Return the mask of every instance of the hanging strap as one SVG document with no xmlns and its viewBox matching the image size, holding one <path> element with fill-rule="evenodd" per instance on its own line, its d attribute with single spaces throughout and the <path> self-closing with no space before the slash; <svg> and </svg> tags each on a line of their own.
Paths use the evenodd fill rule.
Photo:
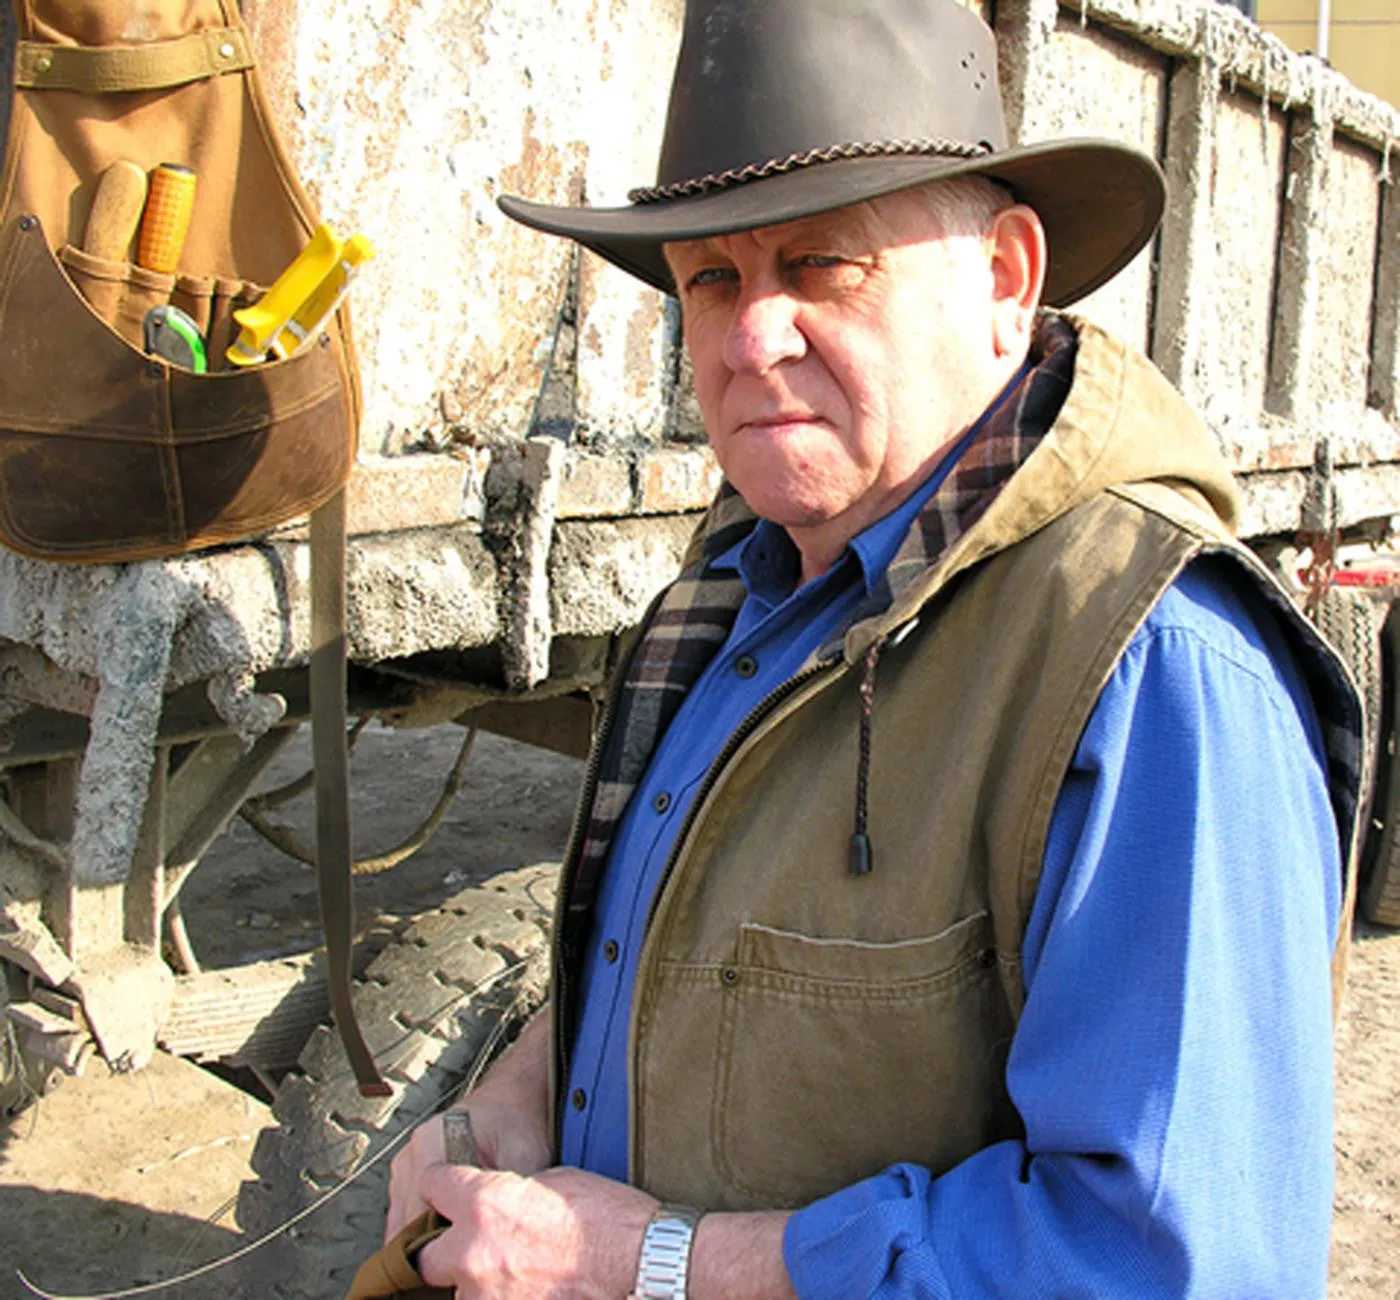
<svg viewBox="0 0 1400 1300">
<path fill-rule="evenodd" d="M 347 681 L 345 619 L 346 496 L 343 488 L 311 515 L 312 597 L 312 644 L 310 690 L 316 798 L 318 888 L 327 953 L 326 974 L 330 1004 L 362 1096 L 389 1096 L 393 1090 L 381 1076 L 355 1018 L 352 999 L 351 962 L 355 932 L 353 903 L 346 694 Z"/>
<path fill-rule="evenodd" d="M 166 89 L 219 75 L 243 71 L 254 66 L 253 52 L 246 32 L 240 27 L 209 28 L 173 40 L 126 46 L 79 46 L 20 41 L 16 49 L 15 86 L 19 89 L 62 90 L 91 94 L 102 94 Z"/>
</svg>

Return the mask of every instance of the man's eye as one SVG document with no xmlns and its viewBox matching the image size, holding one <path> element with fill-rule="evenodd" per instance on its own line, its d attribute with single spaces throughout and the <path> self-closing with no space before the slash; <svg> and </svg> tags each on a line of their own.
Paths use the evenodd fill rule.
<svg viewBox="0 0 1400 1300">
<path fill-rule="evenodd" d="M 797 269 L 827 269 L 839 266 L 844 264 L 845 259 L 834 255 L 806 254 L 794 259 L 793 266 Z"/>
<path fill-rule="evenodd" d="M 726 283 L 734 277 L 733 268 L 723 267 L 705 267 L 692 274 L 686 282 L 686 287 L 690 289 L 701 288 Z"/>
</svg>

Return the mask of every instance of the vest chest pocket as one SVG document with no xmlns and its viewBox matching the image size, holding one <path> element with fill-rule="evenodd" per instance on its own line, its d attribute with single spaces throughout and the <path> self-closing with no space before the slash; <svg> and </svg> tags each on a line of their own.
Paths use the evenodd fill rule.
<svg viewBox="0 0 1400 1300">
<path fill-rule="evenodd" d="M 817 938 L 752 924 L 741 926 L 736 966 L 726 968 L 711 1128 L 720 1172 L 743 1195 L 771 1205 L 799 1205 L 904 1160 L 941 1171 L 1016 1128 L 1005 1090 L 1004 1067 L 1011 1034 L 1011 1019 L 997 976 L 990 916 L 981 911 L 932 936 L 890 943 Z"/>
</svg>

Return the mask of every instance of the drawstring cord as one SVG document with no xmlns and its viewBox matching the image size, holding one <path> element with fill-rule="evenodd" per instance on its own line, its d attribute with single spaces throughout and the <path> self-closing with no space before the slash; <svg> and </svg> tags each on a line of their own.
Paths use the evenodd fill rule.
<svg viewBox="0 0 1400 1300">
<path fill-rule="evenodd" d="M 848 873 L 856 877 L 868 875 L 873 869 L 873 848 L 868 831 L 868 792 L 873 730 L 873 711 L 876 668 L 881 654 L 886 646 L 898 646 L 912 633 L 920 621 L 916 615 L 891 634 L 877 637 L 865 654 L 862 678 L 859 690 L 860 718 L 855 821 L 849 847 Z"/>
<path fill-rule="evenodd" d="M 859 690 L 860 716 L 855 822 L 850 844 L 848 870 L 851 876 L 866 876 L 873 870 L 873 850 L 867 830 L 868 810 L 868 795 L 875 672 L 884 639 L 880 638 L 872 644 L 865 655 L 862 679 Z"/>
</svg>

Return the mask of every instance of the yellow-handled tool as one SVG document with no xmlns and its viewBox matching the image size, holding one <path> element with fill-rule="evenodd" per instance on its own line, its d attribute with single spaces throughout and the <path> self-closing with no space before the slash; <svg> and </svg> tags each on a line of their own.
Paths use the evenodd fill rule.
<svg viewBox="0 0 1400 1300">
<path fill-rule="evenodd" d="M 341 241 L 327 225 L 318 226 L 308 244 L 259 301 L 232 314 L 241 331 L 225 355 L 235 366 L 249 366 L 273 359 L 287 359 L 316 337 L 341 300 L 359 266 L 374 255 L 374 249 L 366 237 L 355 235 Z"/>
</svg>

